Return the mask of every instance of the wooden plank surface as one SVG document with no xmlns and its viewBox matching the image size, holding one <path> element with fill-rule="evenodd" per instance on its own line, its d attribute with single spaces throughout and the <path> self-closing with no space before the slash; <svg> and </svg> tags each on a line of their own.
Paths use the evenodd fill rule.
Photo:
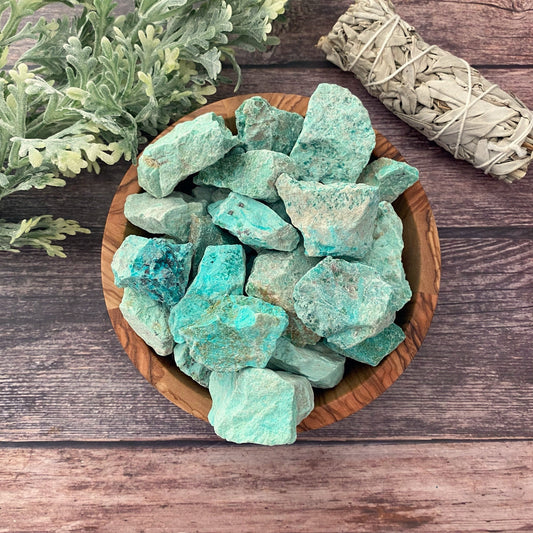
<svg viewBox="0 0 533 533">
<path fill-rule="evenodd" d="M 412 531 L 432 533 L 506 531 L 533 531 L 533 442 L 483 442 L 439 444 L 299 445 L 272 449 L 249 446 L 153 446 L 0 448 L 0 533 L 88 531 L 133 532 L 239 532 L 276 531 L 316 533 L 327 531 L 343 532 Z"/>
<path fill-rule="evenodd" d="M 215 438 L 210 427 L 177 409 L 145 382 L 124 353 L 111 328 L 102 299 L 99 272 L 100 234 L 68 240 L 70 252 L 66 260 L 43 259 L 36 254 L 29 254 L 36 262 L 29 265 L 28 256 L 9 256 L 1 262 L 0 290 L 9 317 L 0 340 L 0 406 L 0 440 L 66 440 Z M 301 435 L 303 439 L 463 438 L 472 435 L 487 437 L 533 437 L 533 411 L 523 407 L 533 396 L 533 362 L 531 340 L 533 285 L 533 248 L 531 240 L 500 238 L 456 238 L 442 238 L 443 280 L 439 302 L 433 323 L 419 353 L 398 382 L 375 402 L 346 420 L 318 431 Z"/>
<path fill-rule="evenodd" d="M 533 62 L 533 0 L 499 0 L 487 2 L 472 0 L 426 0 L 422 1 L 396 0 L 394 4 L 399 15 L 416 29 L 429 44 L 436 44 L 476 65 L 500 65 L 511 64 L 532 66 Z M 352 0 L 292 0 L 288 13 L 288 23 L 274 27 L 282 41 L 280 46 L 273 49 L 267 54 L 240 54 L 248 64 L 292 63 L 296 61 L 321 61 L 324 53 L 314 47 L 320 36 L 328 33 L 339 17 L 352 4 Z M 301 54 L 295 54 L 296 49 Z"/>
</svg>

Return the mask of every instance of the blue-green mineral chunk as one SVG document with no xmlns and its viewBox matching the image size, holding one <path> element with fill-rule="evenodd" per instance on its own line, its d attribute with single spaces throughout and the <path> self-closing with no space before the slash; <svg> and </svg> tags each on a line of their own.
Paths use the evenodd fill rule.
<svg viewBox="0 0 533 533">
<path fill-rule="evenodd" d="M 204 387 L 208 387 L 211 371 L 193 359 L 190 355 L 189 347 L 185 344 L 177 344 L 174 348 L 174 359 L 177 367 L 185 374 Z"/>
<path fill-rule="evenodd" d="M 412 185 L 418 180 L 419 174 L 418 170 L 404 162 L 397 161 L 386 158 L 379 158 L 367 165 L 357 180 L 358 183 L 363 183 L 378 187 L 381 200 L 391 202 L 395 200 L 402 192 Z"/>
<path fill-rule="evenodd" d="M 340 348 L 332 343 L 326 343 L 331 349 L 345 356 L 360 362 L 368 364 L 372 366 L 377 366 L 385 356 L 389 354 L 405 339 L 405 335 L 402 329 L 395 324 L 391 324 L 376 336 L 368 338 L 351 348 L 345 349 Z"/>
<path fill-rule="evenodd" d="M 292 444 L 296 439 L 296 428 L 299 422 L 312 411 L 313 399 L 312 387 L 305 378 L 297 376 L 287 379 L 286 374 L 267 369 L 247 368 L 237 373 L 211 373 L 209 389 L 213 402 L 208 418 L 218 436 L 232 442 L 271 445 Z"/>
<path fill-rule="evenodd" d="M 313 347 L 298 347 L 293 344 L 285 337 L 281 337 L 278 341 L 275 351 L 268 364 L 268 367 L 276 370 L 282 370 L 303 376 L 307 378 L 313 387 L 322 388 L 331 388 L 337 385 L 341 381 L 344 371 L 345 358 L 330 350 L 318 350 Z"/>
<path fill-rule="evenodd" d="M 285 251 L 291 251 L 297 247 L 299 240 L 299 235 L 295 228 L 285 221 L 271 209 L 260 202 L 237 193 L 232 192 L 225 200 L 208 205 L 208 211 L 215 224 L 227 230 L 234 235 L 243 243 L 253 247 Z"/>
<path fill-rule="evenodd" d="M 296 285 L 294 291 L 295 311 L 304 324 L 318 334 L 344 348 L 352 346 L 366 338 L 377 334 L 393 321 L 395 313 L 391 307 L 392 287 L 381 278 L 376 270 L 360 263 L 350 263 L 344 260 L 327 257 L 306 273 Z"/>
<path fill-rule="evenodd" d="M 148 193 L 132 194 L 127 197 L 124 207 L 124 214 L 127 220 L 138 227 L 150 233 L 157 234 L 165 234 L 184 244 L 188 239 L 192 215 L 200 216 L 204 214 L 207 202 L 200 202 L 183 193 L 175 192 L 164 198 L 155 198 Z"/>
<path fill-rule="evenodd" d="M 255 258 L 252 269 L 246 285 L 246 292 L 249 296 L 253 296 L 283 308 L 289 315 L 289 325 L 286 332 L 297 345 L 314 344 L 319 341 L 320 337 L 306 327 L 295 314 L 293 292 L 295 285 L 307 271 L 318 263 L 319 259 L 306 256 L 301 245 L 293 252 L 284 252 L 266 251 L 261 253 Z"/>
<path fill-rule="evenodd" d="M 207 246 L 217 245 L 232 244 L 236 243 L 237 239 L 232 235 L 222 230 L 213 223 L 212 219 L 209 215 L 201 216 L 191 215 L 190 230 L 188 240 L 193 246 L 193 258 L 191 270 L 192 276 L 195 276 Z"/>
<path fill-rule="evenodd" d="M 277 179 L 276 186 L 279 194 L 283 200 L 293 225 L 302 232 L 306 254 L 310 256 L 344 256 L 358 259 L 364 257 L 372 245 L 372 237 L 378 210 L 379 198 L 376 188 L 361 184 L 343 183 L 325 183 L 297 181 L 284 174 Z"/>
<path fill-rule="evenodd" d="M 294 177 L 299 173 L 295 164 L 287 155 L 267 150 L 254 150 L 244 153 L 227 156 L 201 171 L 195 179 L 194 183 L 226 188 L 252 198 L 269 202 L 274 202 L 279 199 L 274 183 L 281 173 L 286 173 Z"/>
<path fill-rule="evenodd" d="M 281 110 L 271 105 L 263 97 L 255 96 L 244 101 L 235 113 L 238 136 L 239 140 L 246 146 L 247 150 L 257 150 L 264 149 L 289 154 L 293 147 L 301 131 L 304 118 L 296 113 Z"/>
<path fill-rule="evenodd" d="M 240 245 L 218 245 L 216 246 L 207 246 L 199 266 L 197 274 L 190 285 L 185 295 L 178 304 L 172 307 L 169 320 L 170 328 L 177 343 L 185 342 L 179 331 L 183 327 L 188 326 L 201 317 L 211 304 L 225 295 L 234 294 L 242 295 L 246 273 L 244 248 Z"/>
<path fill-rule="evenodd" d="M 224 296 L 205 310 L 199 318 L 189 325 L 179 329 L 179 334 L 185 339 L 191 350 L 191 357 L 211 370 L 218 372 L 234 372 L 248 366 L 264 368 L 274 351 L 278 340 L 288 324 L 287 316 L 283 309 L 253 297 L 232 295 Z"/>
<path fill-rule="evenodd" d="M 402 235 L 403 228 L 401 220 L 390 203 L 381 201 L 378 208 L 378 215 L 373 236 L 374 240 L 371 249 L 361 262 L 376 269 L 384 280 L 393 287 L 393 300 L 390 304 L 397 310 L 401 309 L 410 299 L 412 294 L 409 284 L 406 279 L 402 261 L 403 240 Z"/>
<path fill-rule="evenodd" d="M 125 319 L 136 333 L 159 355 L 164 356 L 171 354 L 174 346 L 174 341 L 168 326 L 169 312 L 166 306 L 152 299 L 147 295 L 132 288 L 126 287 L 119 308 Z"/>
<path fill-rule="evenodd" d="M 169 195 L 174 189 L 176 185 L 190 175 L 214 163 L 225 155 L 228 151 L 240 142 L 225 125 L 223 118 L 211 113 L 206 113 L 193 120 L 178 124 L 171 132 L 152 144 L 148 145 L 139 159 L 138 170 L 138 179 L 139 185 L 153 196 L 160 198 Z"/>
<path fill-rule="evenodd" d="M 169 239 L 159 238 L 147 238 L 130 234 L 123 242 L 114 255 L 111 266 L 117 287 L 130 287 L 145 293 L 155 300 L 162 302 L 169 306 L 175 305 L 184 295 L 187 285 L 191 266 L 192 254 L 192 243 L 178 244 Z"/>
<path fill-rule="evenodd" d="M 341 181 L 354 182 L 368 162 L 375 144 L 375 136 L 367 111 L 358 98 L 347 89 L 333 84 L 320 84 L 310 98 L 307 112 L 302 130 L 289 156 L 298 164 L 305 179 L 324 182 Z"/>
</svg>

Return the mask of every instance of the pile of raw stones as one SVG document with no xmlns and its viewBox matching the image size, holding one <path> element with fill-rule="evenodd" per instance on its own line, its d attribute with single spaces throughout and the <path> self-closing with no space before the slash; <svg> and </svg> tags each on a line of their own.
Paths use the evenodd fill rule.
<svg viewBox="0 0 533 533">
<path fill-rule="evenodd" d="M 402 265 L 402 224 L 390 203 L 418 178 L 418 172 L 407 164 L 382 158 L 369 163 L 376 139 L 367 112 L 357 97 L 337 85 L 321 84 L 311 96 L 306 117 L 275 108 L 259 96 L 248 99 L 236 110 L 237 135 L 233 135 L 220 117 L 210 112 L 176 126 L 171 132 L 146 148 L 139 161 L 138 182 L 146 192 L 128 196 L 124 210 L 127 220 L 156 237 L 128 236 L 115 254 L 112 265 L 116 286 L 125 288 L 120 310 L 133 329 L 161 356 L 173 354 L 178 368 L 209 390 L 214 403 L 208 417 L 218 435 L 230 441 L 272 445 L 291 443 L 296 439 L 296 426 L 314 409 L 313 388 L 333 388 L 343 377 L 345 357 L 375 366 L 405 338 L 402 329 L 394 324 L 395 314 L 412 296 Z M 178 184 L 190 193 L 175 191 Z"/>
</svg>

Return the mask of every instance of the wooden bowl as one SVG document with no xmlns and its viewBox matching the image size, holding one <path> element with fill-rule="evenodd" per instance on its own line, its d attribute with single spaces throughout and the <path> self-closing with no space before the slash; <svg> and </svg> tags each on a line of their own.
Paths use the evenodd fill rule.
<svg viewBox="0 0 533 533">
<path fill-rule="evenodd" d="M 413 293 L 411 301 L 398 313 L 396 322 L 405 331 L 406 339 L 375 368 L 348 359 L 344 379 L 335 387 L 328 390 L 315 390 L 315 409 L 299 426 L 299 431 L 319 428 L 339 420 L 357 411 L 379 396 L 400 376 L 417 352 L 428 330 L 436 306 L 440 279 L 440 248 L 437 230 L 429 202 L 421 185 L 417 182 L 400 196 L 393 205 L 403 222 L 404 251 L 403 262 Z M 103 289 L 107 308 L 114 329 L 127 354 L 141 374 L 168 399 L 189 413 L 205 421 L 211 406 L 209 391 L 196 383 L 176 367 L 172 356 L 160 357 L 134 332 L 122 316 L 119 307 L 123 291 L 115 286 L 110 264 L 114 253 L 128 234 L 141 232 L 126 221 L 123 210 L 126 197 L 141 190 L 138 184 L 136 166 L 131 166 L 119 186 L 112 202 L 104 231 L 101 260 Z M 228 126 L 235 132 L 235 109 L 252 94 L 229 98 L 206 106 L 181 119 L 177 123 L 190 120 L 209 111 L 224 117 Z M 260 94 L 275 107 L 305 115 L 309 98 L 301 96 L 276 93 Z M 374 156 L 403 160 L 399 152 L 377 131 Z M 171 126 L 159 135 L 157 139 L 173 130 Z"/>
</svg>

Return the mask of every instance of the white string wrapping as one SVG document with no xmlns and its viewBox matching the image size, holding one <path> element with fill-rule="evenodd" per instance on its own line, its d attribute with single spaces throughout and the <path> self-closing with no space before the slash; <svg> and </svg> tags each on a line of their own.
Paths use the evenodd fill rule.
<svg viewBox="0 0 533 533">
<path fill-rule="evenodd" d="M 357 0 L 338 20 L 329 34 L 321 38 L 318 45 L 326 54 L 329 60 L 344 70 L 353 72 L 370 94 L 378 98 L 393 113 L 458 158 L 469 162 L 484 172 L 507 182 L 513 182 L 523 177 L 533 156 L 533 113 L 517 98 L 487 80 L 466 61 L 434 45 L 428 45 L 413 28 L 397 15 L 391 0 Z"/>
</svg>

